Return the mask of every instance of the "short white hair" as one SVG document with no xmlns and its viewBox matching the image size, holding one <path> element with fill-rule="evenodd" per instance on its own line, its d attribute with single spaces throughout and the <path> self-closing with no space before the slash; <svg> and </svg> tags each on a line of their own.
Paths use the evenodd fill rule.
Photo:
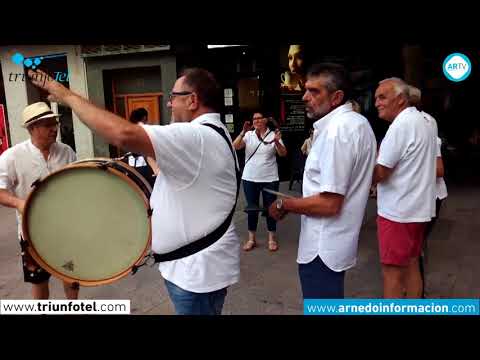
<svg viewBox="0 0 480 360">
<path fill-rule="evenodd" d="M 383 80 L 378 83 L 381 84 L 388 82 L 392 82 L 395 93 L 397 96 L 401 94 L 405 96 L 407 100 L 408 98 L 409 100 L 410 96 L 409 85 L 403 80 L 399 78 L 395 77 L 391 77 Z"/>
<path fill-rule="evenodd" d="M 421 101 L 421 90 L 415 86 L 409 85 L 409 102 L 415 105 L 420 103 Z"/>
</svg>

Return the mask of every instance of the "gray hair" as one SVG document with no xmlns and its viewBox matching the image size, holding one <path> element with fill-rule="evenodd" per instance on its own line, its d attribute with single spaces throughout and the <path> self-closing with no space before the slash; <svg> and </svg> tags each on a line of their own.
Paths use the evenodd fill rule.
<svg viewBox="0 0 480 360">
<path fill-rule="evenodd" d="M 390 77 L 392 78 L 387 78 L 379 82 L 379 84 L 382 84 L 388 82 L 392 82 L 395 93 L 396 96 L 401 95 L 405 96 L 408 100 L 410 99 L 410 95 L 409 86 L 405 81 L 399 78 L 395 77 Z"/>
<path fill-rule="evenodd" d="M 416 87 L 409 85 L 409 102 L 414 106 L 416 106 L 420 104 L 421 102 L 421 90 Z"/>
</svg>

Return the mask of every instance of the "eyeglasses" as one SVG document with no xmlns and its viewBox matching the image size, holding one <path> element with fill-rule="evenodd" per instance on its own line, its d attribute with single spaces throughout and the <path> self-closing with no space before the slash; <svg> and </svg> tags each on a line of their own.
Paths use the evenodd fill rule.
<svg viewBox="0 0 480 360">
<path fill-rule="evenodd" d="M 184 96 L 193 94 L 193 92 L 187 91 L 176 92 L 172 91 L 169 95 L 169 101 L 171 102 L 174 97 L 179 96 Z"/>
</svg>

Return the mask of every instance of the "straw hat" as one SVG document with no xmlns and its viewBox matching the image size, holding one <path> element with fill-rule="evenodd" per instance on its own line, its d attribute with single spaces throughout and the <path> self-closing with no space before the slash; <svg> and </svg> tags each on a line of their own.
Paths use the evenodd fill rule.
<svg viewBox="0 0 480 360">
<path fill-rule="evenodd" d="M 44 119 L 58 117 L 60 116 L 60 114 L 56 114 L 52 112 L 49 106 L 44 102 L 39 102 L 29 105 L 24 109 L 22 114 L 23 122 L 22 127 L 26 128 L 34 123 Z"/>
</svg>

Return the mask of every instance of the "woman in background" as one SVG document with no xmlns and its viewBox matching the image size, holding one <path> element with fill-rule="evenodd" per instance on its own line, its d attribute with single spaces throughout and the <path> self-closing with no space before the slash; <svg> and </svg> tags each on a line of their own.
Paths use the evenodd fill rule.
<svg viewBox="0 0 480 360">
<path fill-rule="evenodd" d="M 247 207 L 252 208 L 258 208 L 259 204 L 260 192 L 263 196 L 263 206 L 266 210 L 276 199 L 276 196 L 266 192 L 262 192 L 263 189 L 268 189 L 278 191 L 279 187 L 278 164 L 277 166 L 276 155 L 282 156 L 286 156 L 287 151 L 281 139 L 281 134 L 279 129 L 270 129 L 267 125 L 270 121 L 260 112 L 254 112 L 252 120 L 254 129 L 250 131 L 252 127 L 248 121 L 245 123 L 241 132 L 232 144 L 237 151 L 245 147 L 245 164 L 242 177 L 244 191 L 247 202 Z M 256 233 L 258 221 L 258 211 L 248 211 L 248 228 L 249 236 L 243 248 L 246 251 L 252 250 L 256 245 Z M 268 247 L 270 251 L 278 251 L 278 244 L 276 236 L 276 221 L 266 213 L 266 218 L 268 233 Z"/>
</svg>

